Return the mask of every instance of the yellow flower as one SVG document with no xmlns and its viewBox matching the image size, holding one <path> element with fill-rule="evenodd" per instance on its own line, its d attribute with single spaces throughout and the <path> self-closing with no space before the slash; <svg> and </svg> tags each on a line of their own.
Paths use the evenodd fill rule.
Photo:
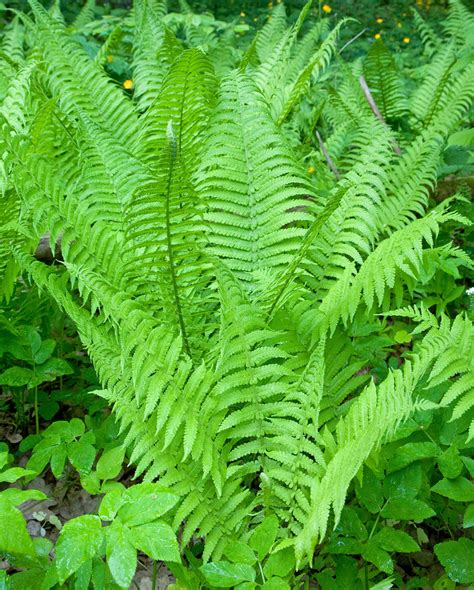
<svg viewBox="0 0 474 590">
<path fill-rule="evenodd" d="M 403 39 L 403 43 L 407 43 L 406 44 L 410 43 L 410 38 L 408 37 L 404 37 Z"/>
<path fill-rule="evenodd" d="M 379 17 L 379 18 L 376 19 L 376 23 L 381 24 L 384 22 L 384 19 Z"/>
<path fill-rule="evenodd" d="M 380 33 L 376 33 L 374 36 L 374 37 L 376 40 L 381 39 L 381 35 Z"/>
<path fill-rule="evenodd" d="M 123 86 L 126 90 L 130 90 L 133 88 L 134 84 L 132 80 L 130 79 L 128 79 L 123 82 Z"/>
<path fill-rule="evenodd" d="M 113 56 L 114 55 L 108 55 L 107 57 L 107 61 L 108 63 L 112 63 L 113 59 L 114 59 Z"/>
<path fill-rule="evenodd" d="M 329 14 L 332 10 L 331 6 L 327 4 L 323 4 L 322 7 L 323 12 L 326 12 L 324 13 Z"/>
<path fill-rule="evenodd" d="M 245 12 L 241 11 L 240 13 L 240 17 L 245 17 L 246 16 Z"/>
<path fill-rule="evenodd" d="M 307 170 L 309 174 L 313 174 L 316 170 L 314 166 L 309 166 Z"/>
</svg>

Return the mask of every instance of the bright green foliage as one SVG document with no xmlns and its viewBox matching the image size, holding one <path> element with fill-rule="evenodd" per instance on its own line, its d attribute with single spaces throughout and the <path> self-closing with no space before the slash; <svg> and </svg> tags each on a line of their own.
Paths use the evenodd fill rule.
<svg viewBox="0 0 474 590">
<path fill-rule="evenodd" d="M 183 549 L 195 536 L 205 539 L 203 577 L 223 587 L 254 582 L 253 564 L 222 562 L 238 538 L 250 541 L 246 561 L 266 559 L 269 580 L 262 587 L 284 588 L 285 562 L 312 562 L 315 546 L 343 521 L 347 493 L 356 478 L 363 486 L 363 473 L 416 415 L 431 416 L 448 406 L 464 440 L 473 438 L 474 379 L 472 326 L 465 315 L 435 317 L 425 307 L 435 274 L 448 275 L 471 265 L 468 255 L 449 240 L 438 239 L 444 224 L 469 224 L 455 209 L 457 197 L 428 210 L 428 199 L 448 136 L 457 128 L 474 95 L 472 66 L 461 58 L 469 41 L 454 31 L 460 4 L 454 1 L 448 41 L 436 54 L 417 90 L 406 96 L 387 48 L 375 43 L 364 64 L 367 80 L 388 122 L 375 119 L 359 86 L 360 64 L 342 66 L 327 89 L 321 75 L 335 51 L 340 24 L 330 32 L 324 21 L 301 31 L 311 3 L 288 28 L 282 6 L 243 55 L 238 52 L 226 67 L 219 65 L 219 39 L 213 32 L 198 30 L 185 2 L 181 15 L 167 15 L 162 1 L 136 0 L 132 27 L 134 96 L 125 94 L 81 48 L 66 27 L 35 0 L 30 0 L 34 18 L 27 41 L 28 53 L 15 64 L 2 106 L 3 196 L 9 219 L 0 241 L 7 296 L 19 268 L 52 296 L 74 323 L 104 388 L 98 393 L 112 405 L 138 476 L 144 475 L 143 491 L 157 479 L 168 497 L 171 527 L 155 515 L 141 522 L 131 490 L 106 530 L 94 515 L 68 522 L 58 545 L 58 574 L 61 581 L 98 556 L 105 538 L 109 568 L 118 584 L 130 583 L 137 548 L 157 560 L 180 561 L 175 535 L 179 529 Z M 312 181 L 295 148 L 307 87 L 323 95 L 310 129 L 321 123 L 336 173 L 317 152 L 317 177 Z M 409 343 L 401 360 L 375 380 L 365 370 L 374 351 L 363 348 L 363 335 L 387 328 L 383 314 L 407 318 L 405 329 L 416 329 L 388 342 L 394 355 L 400 342 Z M 416 551 L 416 542 L 402 530 L 366 535 L 360 535 L 345 553 L 360 555 L 389 575 L 394 571 L 389 551 Z M 397 497 L 377 509 L 385 518 L 423 520 L 435 514 L 414 492 L 412 503 Z M 72 432 L 57 432 L 63 443 L 53 471 L 60 475 L 67 456 L 80 472 L 90 472 L 94 458 L 72 458 L 69 447 L 91 443 Z M 53 245 L 60 238 L 64 264 L 48 267 L 33 259 L 34 244 L 47 232 Z M 458 485 L 465 494 L 465 480 L 454 478 L 432 490 L 453 499 Z M 105 480 L 114 470 L 114 459 L 109 457 L 97 465 L 96 476 Z M 410 133 L 403 136 L 387 125 L 410 114 Z M 417 460 L 438 456 L 436 450 L 413 450 Z M 281 563 L 269 558 L 289 549 Z M 104 497 L 103 514 L 111 509 L 110 497 Z M 45 442 L 31 459 L 52 446 Z M 76 26 L 90 18 L 86 8 Z M 185 30 L 182 45 L 173 34 Z"/>
</svg>

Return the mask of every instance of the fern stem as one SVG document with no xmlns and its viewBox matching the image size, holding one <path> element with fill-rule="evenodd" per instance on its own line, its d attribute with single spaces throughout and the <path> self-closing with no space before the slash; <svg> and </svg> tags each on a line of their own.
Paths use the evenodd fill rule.
<svg viewBox="0 0 474 590">
<path fill-rule="evenodd" d="M 337 180 L 339 180 L 341 176 L 331 157 L 329 153 L 319 132 L 316 129 L 315 134 L 317 139 L 321 150 L 326 160 L 329 167 L 334 174 Z"/>
<path fill-rule="evenodd" d="M 178 320 L 183 341 L 183 347 L 186 353 L 190 356 L 190 351 L 188 339 L 182 311 L 177 282 L 174 258 L 171 234 L 170 204 L 171 182 L 174 169 L 174 165 L 176 160 L 176 140 L 174 136 L 171 120 L 168 125 L 167 133 L 169 144 L 169 153 L 170 157 L 169 164 L 169 171 L 167 180 L 166 203 L 166 235 L 168 254 L 169 265 Z"/>
<path fill-rule="evenodd" d="M 157 574 L 157 564 L 156 560 L 153 561 L 152 578 L 152 590 L 156 590 Z"/>
<path fill-rule="evenodd" d="M 384 126 L 389 127 L 379 109 L 371 93 L 364 76 L 359 76 L 359 83 L 363 91 L 365 97 L 372 111 L 375 116 Z M 401 156 L 401 151 L 399 145 L 394 139 L 392 143 L 393 147 L 393 150 L 397 155 Z"/>
</svg>

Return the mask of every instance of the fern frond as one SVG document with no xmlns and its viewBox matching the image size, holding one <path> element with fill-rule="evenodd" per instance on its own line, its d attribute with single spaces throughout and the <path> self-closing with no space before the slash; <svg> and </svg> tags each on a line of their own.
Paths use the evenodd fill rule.
<svg viewBox="0 0 474 590">
<path fill-rule="evenodd" d="M 422 42 L 424 46 L 425 53 L 431 58 L 434 54 L 441 49 L 441 40 L 436 34 L 428 23 L 424 20 L 416 9 L 412 8 L 412 11 L 416 28 L 420 34 Z"/>
<path fill-rule="evenodd" d="M 376 40 L 371 46 L 364 63 L 364 73 L 366 81 L 385 120 L 403 116 L 407 109 L 406 98 L 402 90 L 402 82 L 397 70 L 391 53 L 382 40 Z"/>
<path fill-rule="evenodd" d="M 267 268 L 283 268 L 298 247 L 298 238 L 304 232 L 300 225 L 311 218 L 307 210 L 310 204 L 304 197 L 312 194 L 312 189 L 275 126 L 263 98 L 254 85 L 244 74 L 232 74 L 222 82 L 218 103 L 210 123 L 209 134 L 203 147 L 204 158 L 196 177 L 196 189 L 210 205 L 206 218 L 210 227 L 209 239 L 211 252 L 225 261 L 233 272 L 251 287 L 255 284 L 255 272 Z"/>
<path fill-rule="evenodd" d="M 167 128 L 171 121 L 176 139 L 176 152 L 189 175 L 196 168 L 199 162 L 199 154 L 204 131 L 208 123 L 210 110 L 213 105 L 216 86 L 216 82 L 210 61 L 199 49 L 189 49 L 180 54 L 173 63 L 163 83 L 163 89 L 148 110 L 143 120 L 144 133 L 141 138 L 140 153 L 150 167 L 156 166 L 156 159 L 167 143 Z"/>
<path fill-rule="evenodd" d="M 419 409 L 428 409 L 434 407 L 432 403 L 417 399 L 416 395 L 417 389 L 438 355 L 431 341 L 419 349 L 417 354 L 400 369 L 390 372 L 386 379 L 377 387 L 373 382 L 368 385 L 351 406 L 346 416 L 340 419 L 336 427 L 335 440 L 337 447 L 328 464 L 324 476 L 314 484 L 309 519 L 296 539 L 295 550 L 299 561 L 306 555 L 311 562 L 315 546 L 326 534 L 331 507 L 334 513 L 335 526 L 339 520 L 349 485 L 356 475 L 366 459 L 384 442 L 392 437 L 402 422 Z M 443 334 L 443 341 L 449 341 L 451 334 Z"/>
<path fill-rule="evenodd" d="M 95 0 L 86 0 L 84 4 L 79 13 L 73 22 L 72 26 L 77 29 L 81 29 L 88 24 L 94 20 L 95 16 Z"/>
<path fill-rule="evenodd" d="M 65 112 L 74 115 L 77 108 L 83 110 L 90 118 L 111 131 L 118 139 L 133 146 L 136 139 L 137 127 L 137 117 L 130 102 L 123 94 L 104 74 L 103 70 L 77 45 L 68 36 L 63 26 L 52 19 L 37 0 L 30 0 L 40 34 L 38 39 L 49 73 L 48 80 L 52 92 Z"/>
</svg>

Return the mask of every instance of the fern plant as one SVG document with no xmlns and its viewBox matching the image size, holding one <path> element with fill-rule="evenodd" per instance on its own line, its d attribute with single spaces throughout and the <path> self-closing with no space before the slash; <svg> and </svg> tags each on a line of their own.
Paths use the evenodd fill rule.
<svg viewBox="0 0 474 590">
<path fill-rule="evenodd" d="M 132 99 L 106 75 L 100 59 L 91 59 L 57 15 L 47 12 L 37 0 L 30 0 L 32 17 L 24 15 L 11 27 L 18 49 L 8 66 L 13 75 L 2 102 L 2 199 L 8 219 L 0 235 L 5 297 L 18 271 L 26 273 L 72 318 L 104 388 L 97 393 L 110 403 L 120 424 L 138 477 L 159 482 L 179 498 L 171 514 L 183 548 L 196 536 L 205 539 L 204 559 L 219 558 L 236 539 L 248 539 L 253 526 L 270 514 L 280 522 L 279 547 L 294 546 L 297 562 L 312 561 L 315 547 L 339 520 L 350 484 L 406 419 L 418 411 L 433 412 L 440 406 L 424 394 L 440 384 L 447 388 L 440 405 L 454 405 L 453 420 L 473 410 L 472 328 L 464 316 L 435 318 L 420 305 L 416 288 L 429 283 L 426 270 L 442 272 L 447 263 L 470 266 L 469 258 L 457 245 L 435 241 L 443 222 L 469 223 L 447 202 L 429 210 L 428 197 L 447 135 L 456 127 L 472 99 L 472 66 L 450 66 L 451 45 L 440 51 L 413 101 L 401 96 L 385 50 L 376 44 L 366 64 L 369 82 L 378 89 L 387 119 L 411 111 L 417 122 L 399 157 L 392 150 L 398 132 L 373 116 L 357 83 L 357 63 L 338 87 L 332 86 L 320 114 L 328 132 L 327 146 L 339 170 L 339 177 L 328 175 L 322 159 L 316 181 L 312 180 L 291 144 L 298 107 L 309 85 L 324 84 L 319 77 L 336 47 L 338 27 L 330 32 L 320 23 L 301 33 L 311 2 L 288 29 L 281 6 L 234 67 L 215 68 L 216 50 L 207 55 L 187 16 L 168 15 L 161 0 L 137 0 L 134 7 L 133 68 L 137 91 Z M 368 360 L 356 345 L 356 328 L 365 322 L 381 325 L 390 310 L 420 325 L 415 345 L 399 368 L 391 369 L 379 383 L 361 370 Z M 53 246 L 60 239 L 63 263 L 48 267 L 33 258 L 35 244 L 47 233 Z M 180 18 L 188 36 L 184 47 L 172 29 Z M 89 18 L 89 3 L 76 26 Z M 474 438 L 474 421 L 465 437 Z"/>
</svg>

